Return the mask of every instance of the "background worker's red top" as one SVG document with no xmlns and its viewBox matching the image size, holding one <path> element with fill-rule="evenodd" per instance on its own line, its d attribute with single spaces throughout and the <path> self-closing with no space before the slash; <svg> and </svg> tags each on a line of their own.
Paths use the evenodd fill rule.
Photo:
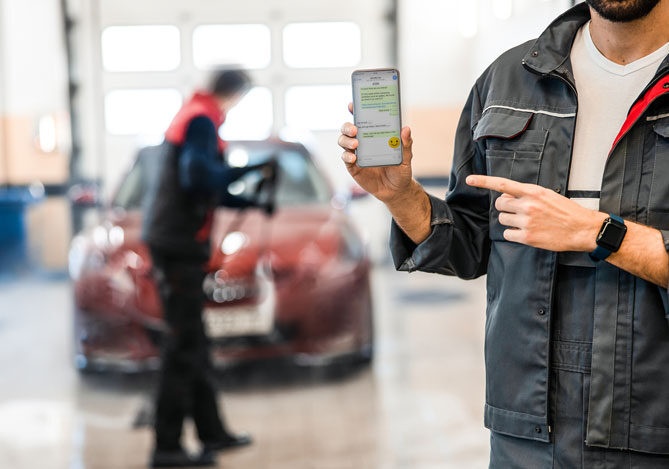
<svg viewBox="0 0 669 469">
<path fill-rule="evenodd" d="M 165 140 L 175 145 L 180 146 L 184 144 L 189 125 L 194 118 L 202 116 L 206 117 L 212 121 L 217 130 L 225 122 L 225 114 L 221 109 L 216 97 L 212 94 L 207 92 L 198 91 L 182 106 L 173 119 L 169 127 L 165 133 Z M 223 153 L 227 146 L 226 142 L 221 139 L 219 134 L 218 139 L 218 145 L 219 151 Z"/>
</svg>

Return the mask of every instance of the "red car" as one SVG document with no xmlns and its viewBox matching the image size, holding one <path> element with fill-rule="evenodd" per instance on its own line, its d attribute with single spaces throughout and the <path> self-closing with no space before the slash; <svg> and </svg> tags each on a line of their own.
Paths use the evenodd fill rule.
<svg viewBox="0 0 669 469">
<path fill-rule="evenodd" d="M 244 210 L 219 209 L 216 213 L 211 245 L 212 252 L 202 290 L 207 299 L 203 317 L 213 346 L 215 364 L 276 357 L 290 357 L 303 364 L 327 364 L 342 358 L 369 363 L 373 350 L 372 304 L 370 286 L 370 263 L 360 237 L 349 221 L 341 203 L 335 198 L 330 185 L 302 145 L 273 140 L 258 142 L 231 142 L 227 156 L 228 164 L 242 166 L 273 158 L 278 160 L 279 176 L 275 192 L 276 210 L 272 217 L 257 209 Z M 81 371 L 100 370 L 139 371 L 156 368 L 159 364 L 159 342 L 164 328 L 160 303 L 152 275 L 152 265 L 148 247 L 141 241 L 142 209 L 158 174 L 160 147 L 150 147 L 141 151 L 116 193 L 101 223 L 73 238 L 69 260 L 75 300 L 75 365 Z M 229 187 L 230 192 L 242 196 L 253 194 L 260 175 L 249 173 Z"/>
</svg>

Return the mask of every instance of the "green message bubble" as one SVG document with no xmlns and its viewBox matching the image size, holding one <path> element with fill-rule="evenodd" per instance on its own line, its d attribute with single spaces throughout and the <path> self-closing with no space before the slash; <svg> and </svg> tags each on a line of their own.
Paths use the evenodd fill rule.
<svg viewBox="0 0 669 469">
<path fill-rule="evenodd" d="M 395 137 L 399 137 L 399 134 L 395 131 L 368 131 L 366 132 L 361 132 L 360 134 L 360 138 L 375 138 L 388 137 L 386 138 Z"/>
<path fill-rule="evenodd" d="M 362 109 L 373 109 L 386 108 L 382 110 L 390 110 L 391 107 L 397 107 L 397 95 L 398 90 L 396 85 L 389 85 L 385 86 L 361 87 L 360 89 L 361 105 Z"/>
</svg>

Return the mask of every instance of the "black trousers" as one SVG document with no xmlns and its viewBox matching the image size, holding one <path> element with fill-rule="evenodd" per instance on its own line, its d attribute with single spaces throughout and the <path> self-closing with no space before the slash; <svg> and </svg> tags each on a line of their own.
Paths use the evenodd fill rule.
<svg viewBox="0 0 669 469">
<path fill-rule="evenodd" d="M 156 401 L 155 430 L 156 448 L 162 450 L 179 449 L 184 418 L 191 415 L 196 426 L 199 439 L 204 442 L 220 440 L 225 434 L 224 427 L 218 411 L 208 339 L 205 332 L 202 316 L 204 297 L 202 286 L 205 275 L 203 263 L 182 259 L 151 247 L 155 276 L 164 310 L 164 318 L 168 329 L 162 344 L 162 366 Z"/>
</svg>

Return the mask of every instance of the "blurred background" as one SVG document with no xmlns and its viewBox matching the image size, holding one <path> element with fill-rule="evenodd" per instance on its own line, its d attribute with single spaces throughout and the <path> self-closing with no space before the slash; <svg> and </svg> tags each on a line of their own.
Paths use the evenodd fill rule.
<svg viewBox="0 0 669 469">
<path fill-rule="evenodd" d="M 483 342 L 485 279 L 467 282 L 435 275 L 395 273 L 387 249 L 389 218 L 382 205 L 353 185 L 340 160 L 336 142 L 341 124 L 352 119 L 345 106 L 351 100 L 350 73 L 357 68 L 397 67 L 401 72 L 402 119 L 414 132 L 414 172 L 429 191 L 443 196 L 447 184 L 457 117 L 475 79 L 500 52 L 538 35 L 550 21 L 574 3 L 568 0 L 244 0 L 0 0 L 0 466 L 8 468 L 145 468 L 152 441 L 150 422 L 161 321 L 145 247 L 139 239 L 143 199 L 153 174 L 150 155 L 138 158 L 138 150 L 158 143 L 182 101 L 203 84 L 212 68 L 235 65 L 247 69 L 255 83 L 218 132 L 232 144 L 228 162 L 242 165 L 277 154 L 282 175 L 275 217 L 254 216 L 232 225 L 235 214 L 219 214 L 213 242 L 230 271 L 250 265 L 253 252 L 268 252 L 273 261 L 269 278 L 219 278 L 214 270 L 205 287 L 211 304 L 228 313 L 206 319 L 214 344 L 222 401 L 232 429 L 248 430 L 257 439 L 253 446 L 219 457 L 219 468 L 487 468 L 488 433 L 483 427 Z M 255 289 L 273 292 L 272 310 L 267 317 L 243 304 Z M 192 429 L 187 429 L 186 442 L 195 445 Z"/>
</svg>

